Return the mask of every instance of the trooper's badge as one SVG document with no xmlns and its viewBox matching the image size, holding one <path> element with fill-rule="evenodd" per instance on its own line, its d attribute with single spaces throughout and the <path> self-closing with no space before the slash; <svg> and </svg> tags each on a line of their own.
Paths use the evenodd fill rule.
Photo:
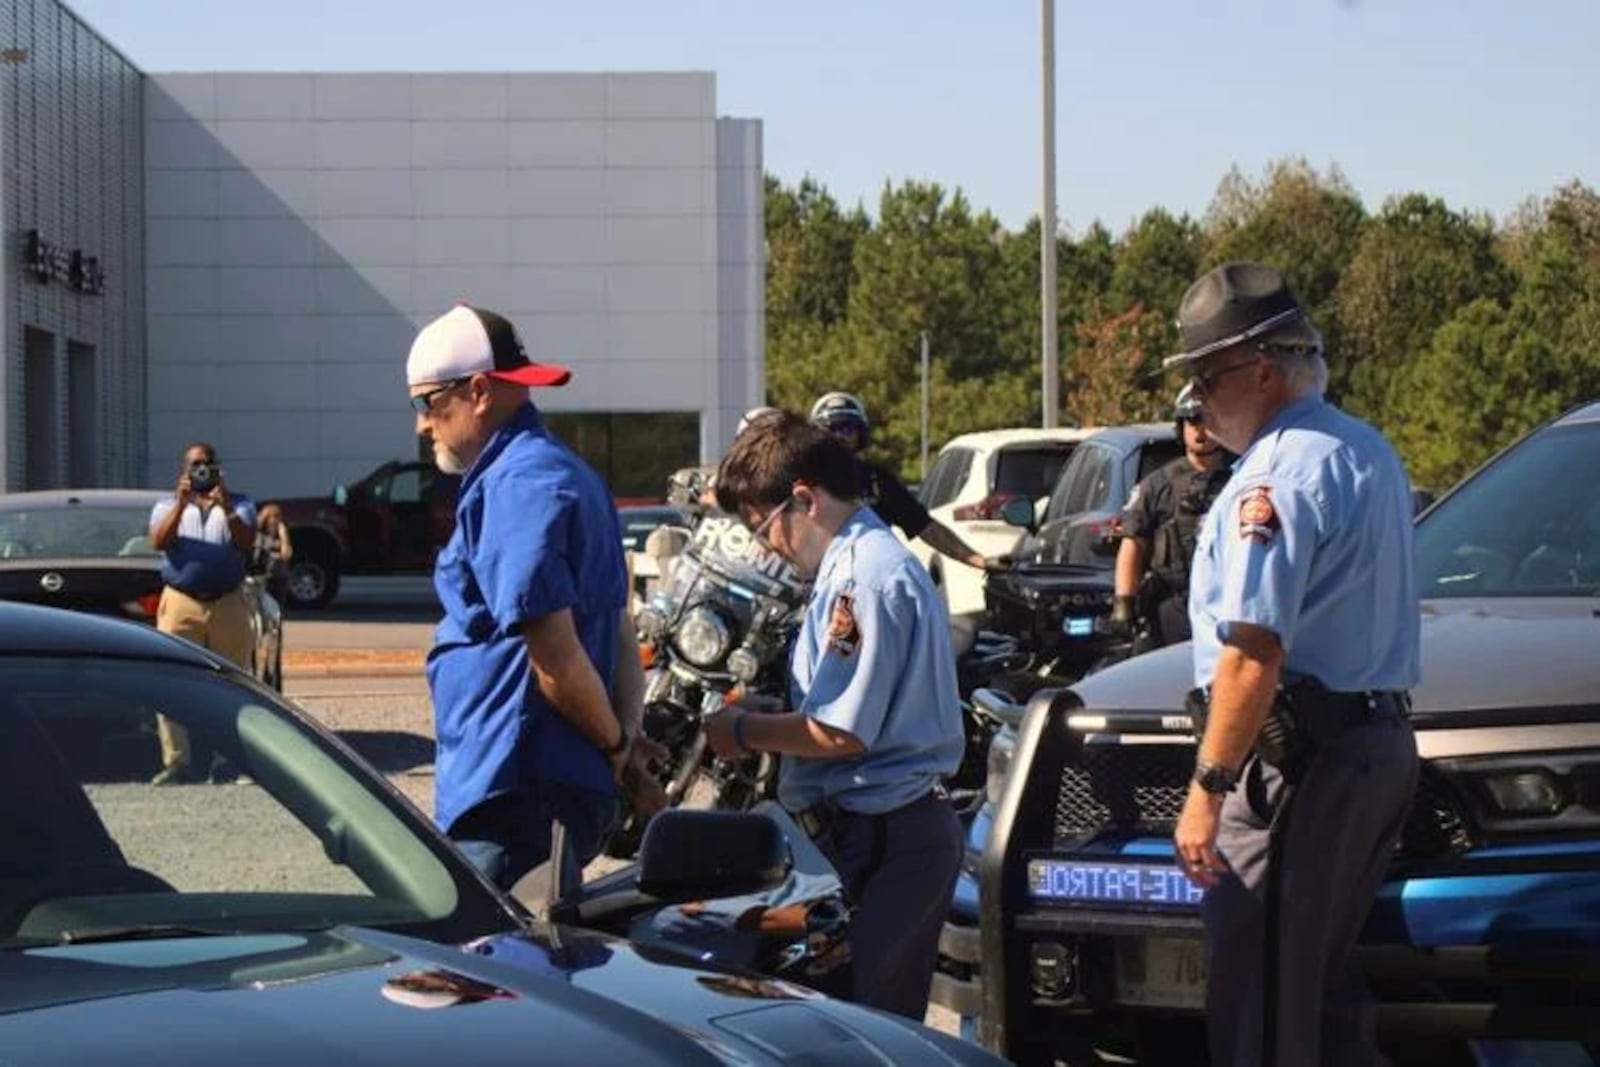
<svg viewBox="0 0 1600 1067">
<path fill-rule="evenodd" d="M 840 593 L 834 601 L 831 609 L 827 635 L 828 648 L 848 657 L 853 654 L 859 643 L 860 637 L 858 625 L 853 610 L 853 597 L 847 593 Z"/>
<path fill-rule="evenodd" d="M 1249 490 L 1240 498 L 1239 513 L 1239 533 L 1241 538 L 1264 544 L 1272 541 L 1281 525 L 1271 498 L 1271 489 L 1267 486 L 1259 486 Z"/>
</svg>

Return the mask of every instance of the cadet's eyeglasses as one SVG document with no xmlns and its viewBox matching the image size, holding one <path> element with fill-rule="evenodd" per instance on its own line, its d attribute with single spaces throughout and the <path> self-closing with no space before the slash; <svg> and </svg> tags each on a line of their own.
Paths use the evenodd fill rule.
<svg viewBox="0 0 1600 1067">
<path fill-rule="evenodd" d="M 791 495 L 767 514 L 751 526 L 752 536 L 763 546 L 769 549 L 775 549 L 768 537 L 769 530 L 779 517 L 790 505 L 794 499 Z"/>
<path fill-rule="evenodd" d="M 471 379 L 463 377 L 447 382 L 440 386 L 422 393 L 410 397 L 410 403 L 414 412 L 420 415 L 429 414 L 432 410 L 434 399 L 458 387 Z"/>
</svg>

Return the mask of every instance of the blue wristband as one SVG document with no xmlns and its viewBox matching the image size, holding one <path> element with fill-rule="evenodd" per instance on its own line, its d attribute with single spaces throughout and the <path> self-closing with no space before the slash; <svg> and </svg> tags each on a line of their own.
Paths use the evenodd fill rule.
<svg viewBox="0 0 1600 1067">
<path fill-rule="evenodd" d="M 743 730 L 746 712 L 738 712 L 732 724 L 732 736 L 735 743 L 742 753 L 747 753 L 751 751 L 745 740 Z"/>
</svg>

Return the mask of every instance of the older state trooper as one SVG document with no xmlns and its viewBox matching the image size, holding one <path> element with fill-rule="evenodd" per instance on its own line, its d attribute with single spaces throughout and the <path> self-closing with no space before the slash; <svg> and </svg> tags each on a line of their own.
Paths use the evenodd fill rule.
<svg viewBox="0 0 1600 1067">
<path fill-rule="evenodd" d="M 816 582 L 792 656 L 790 710 L 759 714 L 742 705 L 706 720 L 707 740 L 721 756 L 758 751 L 781 753 L 779 799 L 836 869 L 854 911 L 849 933 L 854 1001 L 914 1018 L 924 1017 L 942 924 L 962 857 L 962 830 L 940 784 L 960 764 L 964 743 L 948 619 L 927 572 L 858 495 L 855 457 L 841 441 L 791 412 L 757 419 L 735 443 L 719 468 L 716 491 L 724 509 L 740 515 L 762 542 Z"/>
<path fill-rule="evenodd" d="M 1191 578 L 1190 614 L 1194 637 L 1197 729 L 1201 732 L 1196 772 L 1174 836 L 1178 857 L 1191 879 L 1208 888 L 1204 909 L 1209 964 L 1208 1015 L 1212 1060 L 1218 1064 L 1355 1065 L 1384 1062 L 1375 1045 L 1372 1011 L 1351 955 L 1400 833 L 1416 781 L 1417 761 L 1407 690 L 1419 680 L 1419 607 L 1413 572 L 1411 503 L 1402 463 L 1379 433 L 1323 400 L 1327 372 L 1320 336 L 1277 271 L 1257 264 L 1229 263 L 1202 276 L 1183 297 L 1177 322 L 1187 351 L 1164 362 L 1191 373 L 1211 434 L 1241 457 L 1202 527 Z"/>
</svg>

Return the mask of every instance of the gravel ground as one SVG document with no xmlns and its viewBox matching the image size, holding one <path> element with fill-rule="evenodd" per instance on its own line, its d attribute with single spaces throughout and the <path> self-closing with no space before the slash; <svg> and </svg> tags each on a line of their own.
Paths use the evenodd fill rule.
<svg viewBox="0 0 1600 1067">
<path fill-rule="evenodd" d="M 131 862 L 159 874 L 184 891 L 252 888 L 265 891 L 284 888 L 290 870 L 297 886 L 337 892 L 361 891 L 347 873 L 326 859 L 316 838 L 286 816 L 259 787 L 246 783 L 159 788 L 131 782 L 92 786 L 93 799 Z M 290 685 L 295 703 L 331 729 L 387 776 L 423 813 L 431 816 L 433 798 L 431 709 L 424 690 L 409 681 L 383 679 L 362 690 L 356 682 Z M 926 1022 L 947 1033 L 957 1032 L 955 1015 L 934 1006 Z M 585 873 L 592 877 L 621 865 L 602 856 Z M 207 870 L 229 870 L 225 885 L 208 878 Z"/>
</svg>

